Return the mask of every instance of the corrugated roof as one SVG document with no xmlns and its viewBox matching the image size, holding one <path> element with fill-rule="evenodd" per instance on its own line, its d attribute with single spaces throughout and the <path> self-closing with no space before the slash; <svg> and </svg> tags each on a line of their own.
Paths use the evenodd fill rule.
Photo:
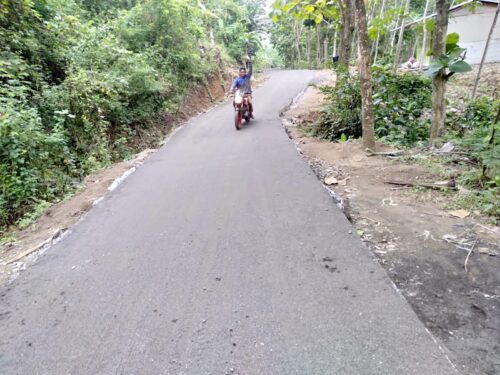
<svg viewBox="0 0 500 375">
<path fill-rule="evenodd" d="M 480 3 L 483 5 L 498 5 L 498 0 L 473 0 L 458 4 L 450 7 L 449 11 L 450 13 L 457 10 L 462 8 L 465 6 L 470 5 L 474 3 Z M 405 24 L 404 27 L 406 28 L 419 23 L 427 19 L 428 19 L 432 18 L 436 16 L 436 12 L 425 17 L 422 17 L 418 19 Z M 400 27 L 398 27 L 393 29 L 390 31 L 394 31 L 400 29 Z"/>
</svg>

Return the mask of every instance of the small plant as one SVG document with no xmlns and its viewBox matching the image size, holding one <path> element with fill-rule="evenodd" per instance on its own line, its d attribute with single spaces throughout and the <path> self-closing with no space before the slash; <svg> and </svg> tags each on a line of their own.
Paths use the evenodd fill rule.
<svg viewBox="0 0 500 375">
<path fill-rule="evenodd" d="M 496 100 L 486 97 L 472 101 L 466 108 L 463 118 L 463 127 L 467 130 L 464 135 L 455 141 L 464 148 L 470 151 L 471 156 L 474 157 L 479 164 L 481 172 L 476 179 L 476 184 L 482 187 L 487 186 L 500 186 L 497 182 L 500 182 L 500 144 L 499 140 L 500 128 L 500 123 L 498 114 L 500 110 L 500 100 Z"/>
<path fill-rule="evenodd" d="M 37 219 L 50 207 L 50 203 L 45 201 L 42 201 L 37 204 L 33 210 L 28 213 L 21 219 L 16 223 L 17 225 L 20 229 L 24 229 L 32 225 L 35 221 Z"/>
<path fill-rule="evenodd" d="M 10 244 L 12 244 L 16 242 L 16 237 L 12 235 L 5 235 L 7 236 L 0 237 L 0 246 L 4 246 Z"/>
<path fill-rule="evenodd" d="M 314 135 L 329 140 L 338 140 L 343 136 L 356 138 L 361 136 L 361 100 L 359 83 L 359 79 L 355 75 L 351 75 L 347 72 L 339 72 L 337 82 L 335 86 L 322 88 L 322 90 L 328 97 L 328 102 L 321 112 L 320 117 L 314 127 Z"/>
<path fill-rule="evenodd" d="M 488 97 L 483 97 L 470 102 L 463 113 L 461 121 L 462 133 L 454 139 L 455 143 L 469 154 L 478 166 L 462 174 L 459 179 L 460 184 L 472 191 L 458 198 L 459 204 L 465 207 L 475 209 L 493 217 L 500 218 L 500 176 L 500 144 L 499 140 L 500 128 L 500 100 L 494 100 Z"/>
<path fill-rule="evenodd" d="M 448 71 L 445 76 L 448 80 L 454 73 L 462 73 L 471 71 L 471 66 L 465 62 L 466 50 L 465 48 L 461 48 L 458 44 L 459 40 L 459 35 L 456 33 L 447 34 L 446 42 L 445 53 L 432 61 L 426 73 L 430 77 L 434 77 L 444 69 Z M 432 50 L 428 54 L 432 55 Z"/>
</svg>

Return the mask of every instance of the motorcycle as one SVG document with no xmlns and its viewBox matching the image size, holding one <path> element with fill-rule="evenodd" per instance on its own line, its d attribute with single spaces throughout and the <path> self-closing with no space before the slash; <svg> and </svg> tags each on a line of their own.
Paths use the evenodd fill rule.
<svg viewBox="0 0 500 375">
<path fill-rule="evenodd" d="M 242 121 L 244 118 L 246 123 L 250 122 L 251 116 L 250 112 L 249 99 L 248 94 L 242 94 L 240 90 L 236 90 L 234 97 L 233 106 L 235 110 L 234 117 L 234 121 L 236 130 L 240 130 L 242 126 Z"/>
</svg>

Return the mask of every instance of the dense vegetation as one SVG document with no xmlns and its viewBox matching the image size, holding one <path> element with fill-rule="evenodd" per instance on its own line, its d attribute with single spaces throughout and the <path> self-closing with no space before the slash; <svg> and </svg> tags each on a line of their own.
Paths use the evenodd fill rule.
<svg viewBox="0 0 500 375">
<path fill-rule="evenodd" d="M 176 111 L 186 91 L 195 84 L 204 81 L 224 64 L 239 62 L 249 48 L 255 52 L 259 49 L 259 18 L 263 11 L 262 0 L 107 0 L 0 0 L 0 230 L 22 219 L 25 214 L 72 191 L 85 174 L 127 156 L 133 151 L 133 139 L 140 130 L 151 125 L 159 115 Z"/>
<path fill-rule="evenodd" d="M 423 142 L 427 139 L 429 128 L 429 118 L 425 116 L 430 111 L 431 105 L 430 91 L 431 87 L 431 80 L 415 73 L 403 74 L 397 74 L 386 68 L 376 68 L 374 72 L 374 102 L 375 132 L 379 139 L 405 146 L 410 146 Z M 343 133 L 346 138 L 356 138 L 361 136 L 361 106 L 359 80 L 355 74 L 340 74 L 336 87 L 327 87 L 323 90 L 328 94 L 329 99 L 314 130 L 316 135 L 329 140 L 337 140 L 341 138 Z"/>
<path fill-rule="evenodd" d="M 375 148 L 375 139 L 401 147 L 416 147 L 421 150 L 438 147 L 448 140 L 453 143 L 457 154 L 466 156 L 463 168 L 454 175 L 464 191 L 470 190 L 464 205 L 500 218 L 500 210 L 497 203 L 500 198 L 500 158 L 499 125 L 500 101 L 494 99 L 493 87 L 481 87 L 481 97 L 476 98 L 476 88 L 459 97 L 451 89 L 445 97 L 445 87 L 455 80 L 455 74 L 470 71 L 471 67 L 464 61 L 466 50 L 459 45 L 460 37 L 455 33 L 446 34 L 450 3 L 446 1 L 372 0 L 368 1 L 344 0 L 333 2 L 302 0 L 276 0 L 271 15 L 274 23 L 271 29 L 271 39 L 285 66 L 293 67 L 334 67 L 338 74 L 335 87 L 323 88 L 328 99 L 318 121 L 307 132 L 332 141 L 344 141 L 350 138 L 362 137 L 366 148 Z M 411 57 L 418 57 L 412 63 L 412 71 L 397 68 Z M 442 156 L 440 161 L 442 169 L 454 170 Z M 467 8 L 472 11 L 477 3 L 468 3 Z M 405 22 L 411 22 L 411 27 L 405 28 Z M 481 67 L 475 81 L 479 82 Z M 446 112 L 447 104 L 453 109 Z M 455 1 L 455 6 L 464 1 Z M 364 135 L 367 128 L 369 136 Z M 432 17 L 424 18 L 433 13 Z"/>
<path fill-rule="evenodd" d="M 356 34 L 351 0 L 335 2 L 299 0 L 277 1 L 271 16 L 270 39 L 275 49 L 261 48 L 260 36 L 263 31 L 264 0 L 0 0 L 0 232 L 11 224 L 21 224 L 52 202 L 74 191 L 86 174 L 135 153 L 138 138 L 150 128 L 169 126 L 164 122 L 165 114 L 175 114 L 188 89 L 221 71 L 223 65 L 239 62 L 249 50 L 261 57 L 259 61 L 291 67 L 321 68 L 332 65 L 332 56 L 340 55 L 340 62 L 356 62 Z M 426 145 L 431 124 L 431 80 L 416 74 L 396 74 L 390 69 L 418 51 L 421 57 L 430 44 L 431 34 L 436 27 L 433 19 L 420 23 L 401 34 L 398 29 L 404 18 L 413 19 L 435 11 L 437 3 L 426 0 L 376 0 L 368 2 L 368 28 L 373 66 L 373 116 L 376 137 L 403 146 Z M 464 104 L 448 116 L 448 129 L 444 139 L 449 138 L 472 155 L 479 168 L 463 178 L 472 186 L 484 187 L 497 194 L 500 183 L 498 167 L 498 130 L 491 125 L 499 102 L 489 98 L 481 98 Z M 362 113 L 359 77 L 345 69 L 340 72 L 337 86 L 326 90 L 331 100 L 314 131 L 319 136 L 333 140 L 361 136 Z M 463 68 L 458 39 L 440 60 L 441 66 L 433 66 L 434 72 L 445 72 L 456 62 Z"/>
<path fill-rule="evenodd" d="M 500 217 L 500 208 L 497 203 L 500 196 L 500 144 L 499 140 L 500 124 L 495 121 L 500 105 L 500 101 L 487 96 L 466 102 L 457 100 L 453 104 L 454 111 L 449 113 L 447 119 L 447 131 L 443 141 L 452 141 L 460 154 L 468 155 L 467 171 L 459 176 L 459 183 L 471 191 L 461 203 L 464 207 L 477 209 L 494 217 Z M 374 111 L 375 133 L 379 140 L 400 147 L 423 147 L 427 145 L 430 122 L 431 100 L 431 80 L 416 73 L 394 73 L 388 68 L 375 68 L 374 73 Z M 308 131 L 316 136 L 333 141 L 338 141 L 361 137 L 361 105 L 359 80 L 355 74 L 340 73 L 335 87 L 327 87 L 323 89 L 329 98 L 318 120 Z"/>
<path fill-rule="evenodd" d="M 355 8 L 352 4 L 345 0 L 335 2 L 304 0 L 276 0 L 271 16 L 275 22 L 270 29 L 271 41 L 280 55 L 283 65 L 287 67 L 325 67 L 333 65 L 331 57 L 341 54 L 343 39 L 355 36 L 354 25 L 347 25 L 346 19 L 343 8 Z M 371 54 L 374 62 L 385 64 L 394 62 L 399 36 L 398 31 L 403 15 L 412 20 L 421 18 L 426 6 L 426 0 L 413 0 L 409 2 L 407 11 L 405 13 L 405 0 L 371 0 L 367 2 L 369 14 L 368 34 L 372 42 Z M 419 41 L 424 25 L 421 23 L 406 30 L 402 37 L 401 50 L 397 57 L 398 63 L 420 51 Z M 354 62 L 357 56 L 354 40 L 351 39 L 346 51 L 349 55 L 345 58 Z M 426 14 L 435 13 L 435 2 L 429 2 Z M 426 25 L 429 31 L 435 27 L 433 19 L 428 19 Z M 344 31 L 352 27 L 352 32 L 346 36 Z"/>
</svg>

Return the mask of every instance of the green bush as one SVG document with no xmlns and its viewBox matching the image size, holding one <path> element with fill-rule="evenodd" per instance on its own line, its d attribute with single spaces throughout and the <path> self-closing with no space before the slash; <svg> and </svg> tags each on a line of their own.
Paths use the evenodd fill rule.
<svg viewBox="0 0 500 375">
<path fill-rule="evenodd" d="M 405 146 L 411 146 L 426 140 L 428 136 L 429 122 L 423 118 L 424 112 L 431 109 L 431 80 L 413 73 L 395 74 L 384 68 L 374 68 L 373 74 L 374 80 L 374 118 L 376 135 L 383 140 Z M 355 75 L 339 72 L 336 87 L 328 87 L 323 90 L 328 96 L 327 104 L 322 111 L 320 118 L 314 128 L 314 132 L 317 136 L 331 140 L 338 140 L 343 135 L 355 138 L 361 136 L 361 100 L 359 82 L 359 78 Z"/>
<path fill-rule="evenodd" d="M 466 150 L 479 163 L 479 171 L 474 171 L 464 176 L 463 181 L 468 185 L 473 185 L 495 189 L 498 195 L 500 191 L 500 122 L 494 123 L 500 104 L 500 100 L 494 100 L 488 97 L 483 97 L 472 101 L 467 106 L 462 118 L 461 122 L 463 130 L 463 134 L 455 138 L 454 142 Z"/>
<path fill-rule="evenodd" d="M 420 142 L 426 141 L 428 137 L 430 124 L 422 115 L 431 109 L 431 80 L 415 73 L 396 74 L 381 68 L 374 68 L 373 74 L 374 80 L 374 118 L 376 135 L 383 140 L 403 146 L 412 146 Z"/>
<path fill-rule="evenodd" d="M 335 86 L 321 89 L 327 96 L 328 100 L 326 105 L 322 110 L 319 118 L 313 128 L 313 135 L 329 140 L 337 140 L 344 134 L 349 137 L 357 137 L 361 136 L 361 97 L 360 92 L 359 79 L 357 75 L 353 75 L 343 72 L 339 72 Z"/>
<path fill-rule="evenodd" d="M 71 177 L 75 176 L 74 161 L 71 153 L 67 145 L 67 139 L 61 122 L 56 123 L 52 131 L 48 132 L 43 129 L 41 118 L 37 110 L 29 105 L 24 95 L 22 86 L 4 85 L 0 90 L 0 145 L 0 227 L 13 223 L 21 217 L 34 205 L 38 202 L 46 200 L 52 200 L 71 189 Z"/>
</svg>

